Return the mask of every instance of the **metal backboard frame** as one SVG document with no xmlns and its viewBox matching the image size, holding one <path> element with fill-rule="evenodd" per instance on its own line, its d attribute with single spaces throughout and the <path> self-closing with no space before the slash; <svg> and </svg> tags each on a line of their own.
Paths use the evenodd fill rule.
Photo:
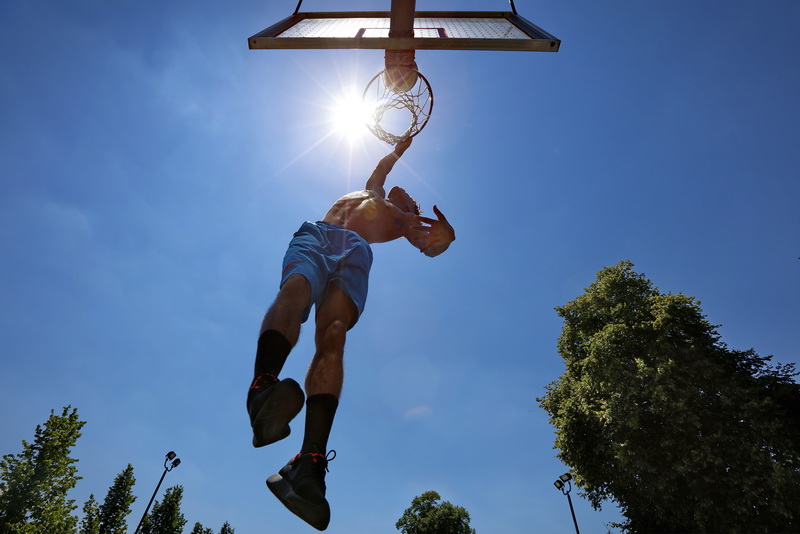
<svg viewBox="0 0 800 534">
<path fill-rule="evenodd" d="M 561 41 L 516 13 L 508 12 L 469 12 L 417 11 L 414 15 L 414 37 L 389 37 L 391 12 L 318 12 L 296 13 L 249 38 L 249 49 L 325 49 L 454 50 L 531 51 L 558 52 Z"/>
</svg>

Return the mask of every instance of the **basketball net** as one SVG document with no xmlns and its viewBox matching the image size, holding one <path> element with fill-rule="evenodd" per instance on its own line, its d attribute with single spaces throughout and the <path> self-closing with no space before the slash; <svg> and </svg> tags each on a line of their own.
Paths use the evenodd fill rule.
<svg viewBox="0 0 800 534">
<path fill-rule="evenodd" d="M 367 127 L 376 137 L 393 146 L 419 133 L 429 120 L 433 105 L 433 94 L 427 79 L 417 70 L 412 55 L 410 63 L 406 61 L 390 64 L 388 52 L 386 69 L 375 75 L 366 87 L 362 99 L 366 107 L 372 111 L 367 120 Z M 408 114 L 408 127 L 403 130 L 395 124 L 384 129 L 381 123 L 388 113 L 396 114 L 398 112 Z"/>
</svg>

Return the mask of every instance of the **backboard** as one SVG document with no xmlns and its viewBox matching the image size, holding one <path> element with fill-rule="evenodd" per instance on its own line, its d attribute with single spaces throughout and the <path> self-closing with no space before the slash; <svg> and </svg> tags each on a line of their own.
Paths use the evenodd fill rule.
<svg viewBox="0 0 800 534">
<path fill-rule="evenodd" d="M 517 14 L 510 12 L 452 12 L 416 11 L 413 20 L 413 37 L 390 37 L 391 12 L 318 12 L 296 13 L 253 36 L 248 39 L 249 49 L 373 49 L 396 50 L 473 50 L 558 52 L 560 40 Z"/>
</svg>

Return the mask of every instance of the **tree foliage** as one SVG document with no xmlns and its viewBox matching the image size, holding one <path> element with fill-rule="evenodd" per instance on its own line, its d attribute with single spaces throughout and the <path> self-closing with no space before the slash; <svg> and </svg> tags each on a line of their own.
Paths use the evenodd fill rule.
<svg viewBox="0 0 800 534">
<path fill-rule="evenodd" d="M 36 427 L 33 442 L 22 441 L 23 451 L 17 455 L 5 454 L 0 461 L 0 534 L 127 534 L 127 517 L 136 498 L 132 492 L 135 481 L 133 468 L 130 464 L 116 476 L 102 504 L 98 504 L 93 493 L 84 504 L 82 521 L 71 513 L 77 508 L 74 500 L 66 498 L 68 493 L 81 478 L 77 474 L 76 461 L 70 455 L 86 422 L 79 420 L 77 410 L 68 405 L 59 416 L 53 410 L 45 423 Z M 151 512 L 142 523 L 141 534 L 181 534 L 187 522 L 180 510 L 183 493 L 181 485 L 166 490 L 162 501 L 155 503 Z M 196 523 L 192 534 L 213 534 L 213 530 Z M 219 534 L 234 534 L 234 529 L 225 521 Z"/>
<path fill-rule="evenodd" d="M 456 506 L 447 501 L 442 502 L 439 494 L 434 491 L 428 491 L 414 498 L 410 507 L 406 509 L 396 524 L 396 528 L 403 534 L 475 534 L 475 529 L 470 527 L 470 515 L 463 507 Z"/>
<path fill-rule="evenodd" d="M 132 464 L 128 464 L 126 468 L 116 476 L 112 485 L 108 491 L 99 512 L 100 530 L 103 534 L 125 534 L 127 531 L 127 524 L 126 517 L 131 513 L 131 506 L 136 499 L 132 491 L 135 481 Z"/>
<path fill-rule="evenodd" d="M 203 527 L 201 523 L 197 522 L 196 522 L 190 534 L 214 534 L 214 533 L 212 528 L 207 528 Z"/>
<path fill-rule="evenodd" d="M 69 456 L 81 433 L 84 422 L 79 420 L 77 410 L 67 406 L 59 416 L 53 411 L 43 426 L 37 425 L 32 443 L 22 441 L 23 451 L 16 455 L 5 454 L 0 464 L 0 533 L 19 534 L 46 532 L 50 534 L 74 534 L 79 520 L 71 513 L 78 507 L 66 496 L 80 478 L 74 465 L 77 461 Z"/>
<path fill-rule="evenodd" d="M 214 534 L 213 529 L 204 527 L 200 522 L 196 522 L 190 534 Z M 235 529 L 231 527 L 227 520 L 222 526 L 218 534 L 235 534 Z"/>
<path fill-rule="evenodd" d="M 153 506 L 152 511 L 148 514 L 143 522 L 140 530 L 141 534 L 182 534 L 184 526 L 187 522 L 180 510 L 181 503 L 183 495 L 183 487 L 179 485 L 166 489 L 162 501 L 157 501 Z"/>
<path fill-rule="evenodd" d="M 548 386 L 545 395 L 538 400 L 558 432 L 555 444 L 560 459 L 573 468 L 577 483 L 597 509 L 606 498 L 617 502 L 627 520 L 622 527 L 633 532 L 800 532 L 800 387 L 794 380 L 794 365 L 770 365 L 771 357 L 761 357 L 753 351 L 730 350 L 703 314 L 699 302 L 682 294 L 662 294 L 627 261 L 600 271 L 595 282 L 580 297 L 556 310 L 565 321 L 557 347 L 567 366 L 563 376 Z"/>
<path fill-rule="evenodd" d="M 90 494 L 89 500 L 87 500 L 83 507 L 83 517 L 79 534 L 100 534 L 99 506 L 93 494 Z"/>
</svg>

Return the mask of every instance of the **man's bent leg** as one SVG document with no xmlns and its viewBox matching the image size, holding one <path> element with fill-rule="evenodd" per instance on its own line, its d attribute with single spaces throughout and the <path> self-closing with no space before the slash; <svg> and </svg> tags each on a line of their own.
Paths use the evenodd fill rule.
<svg viewBox="0 0 800 534">
<path fill-rule="evenodd" d="M 254 379 L 248 392 L 247 407 L 254 433 L 253 445 L 258 448 L 289 436 L 290 430 L 288 423 L 302 410 L 304 398 L 301 388 L 293 379 L 279 381 L 278 376 L 292 348 L 296 344 L 299 334 L 302 315 L 309 303 L 311 291 L 308 281 L 302 275 L 292 275 L 284 283 L 275 301 L 268 311 L 263 321 L 259 338 L 254 370 Z"/>
<path fill-rule="evenodd" d="M 270 375 L 277 378 L 291 350 L 297 342 L 303 317 L 303 312 L 308 307 L 311 296 L 311 289 L 308 281 L 301 275 L 296 274 L 289 277 L 282 286 L 274 302 L 267 312 L 262 322 L 255 363 L 254 376 L 257 380 L 259 375 Z"/>
<path fill-rule="evenodd" d="M 303 312 L 309 304 L 311 297 L 311 287 L 307 279 L 299 274 L 293 274 L 283 283 L 275 300 L 268 310 L 262 322 L 261 332 L 271 329 L 280 332 L 293 346 L 298 342 Z"/>
</svg>

